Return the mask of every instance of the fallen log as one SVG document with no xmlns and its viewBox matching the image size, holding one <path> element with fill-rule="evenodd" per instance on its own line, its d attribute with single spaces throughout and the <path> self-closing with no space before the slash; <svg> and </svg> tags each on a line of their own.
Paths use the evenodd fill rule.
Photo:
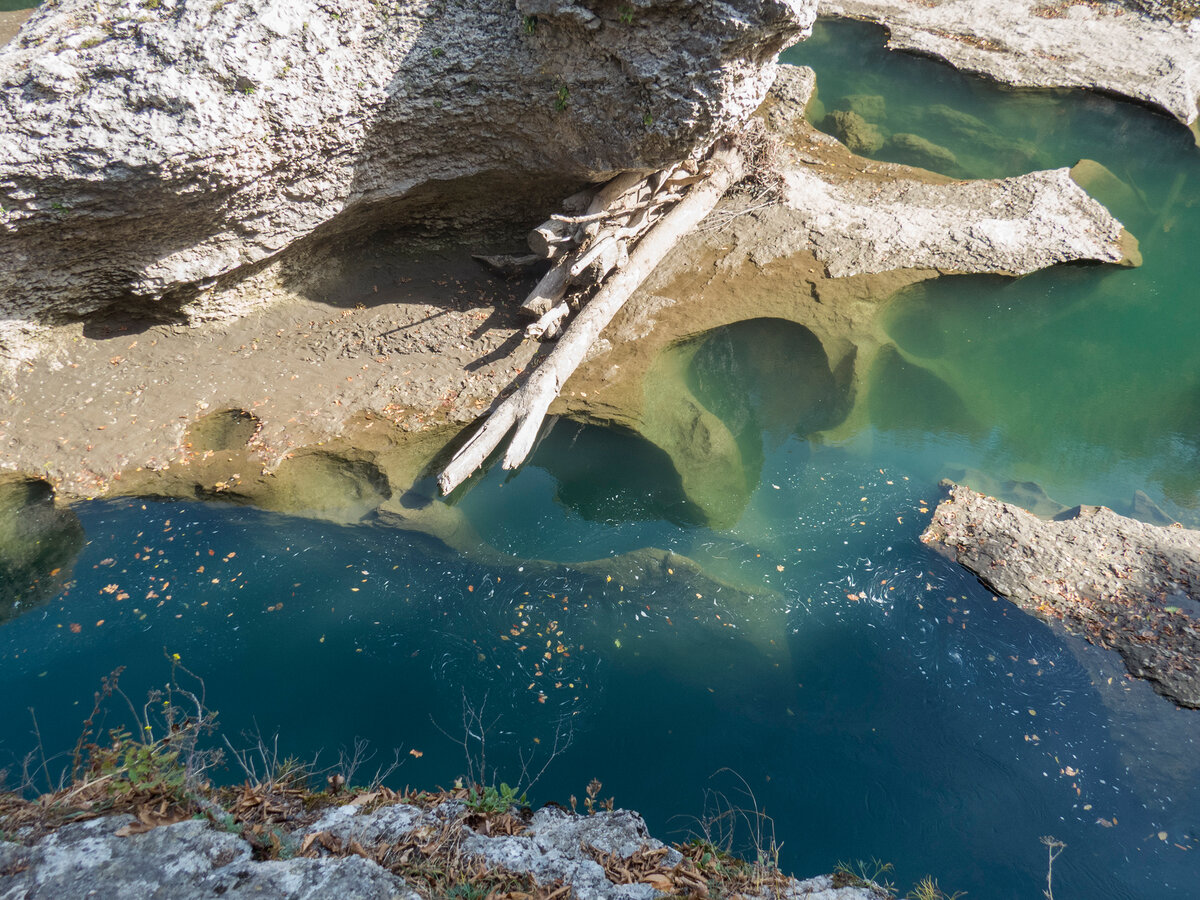
<svg viewBox="0 0 1200 900">
<path fill-rule="evenodd" d="M 560 257 L 533 289 L 520 308 L 522 312 L 535 317 L 543 315 L 560 301 L 565 295 L 570 279 L 571 256 Z"/>
<path fill-rule="evenodd" d="M 516 428 L 502 461 L 504 469 L 516 469 L 529 455 L 549 407 L 611 319 L 681 238 L 697 226 L 726 192 L 745 173 L 742 153 L 735 147 L 721 141 L 706 164 L 707 178 L 693 186 L 686 196 L 646 233 L 630 254 L 628 264 L 610 277 L 567 328 L 555 347 L 519 389 L 492 409 L 482 427 L 461 447 L 437 479 L 441 490 L 448 494 L 479 468 L 515 424 Z"/>
<path fill-rule="evenodd" d="M 564 209 L 582 214 L 554 215 L 531 232 L 527 242 L 536 251 L 533 258 L 555 258 L 556 263 L 539 282 L 520 307 L 523 313 L 535 317 L 542 317 L 561 303 L 571 285 L 585 289 L 597 284 L 615 268 L 623 266 L 627 256 L 627 244 L 642 234 L 655 220 L 664 205 L 680 200 L 681 195 L 669 188 L 656 196 L 651 182 L 666 183 L 681 167 L 676 166 L 648 177 L 635 173 L 620 173 L 593 194 L 580 192 L 564 201 Z M 550 328 L 539 322 L 526 329 L 530 336 L 549 338 L 558 334 L 561 319 L 556 319 Z M 589 236 L 589 240 L 580 254 L 574 251 Z"/>
<path fill-rule="evenodd" d="M 600 270 L 598 279 L 593 279 L 591 283 L 596 283 L 615 266 L 619 255 L 617 238 L 611 231 L 597 236 L 592 242 L 587 250 L 579 254 L 570 267 L 569 274 L 573 280 L 578 279 L 593 263 L 597 263 Z"/>
<path fill-rule="evenodd" d="M 530 232 L 527 240 L 529 246 L 533 253 L 542 258 L 555 258 L 575 245 L 574 230 L 570 224 L 551 219 L 546 221 Z"/>
<path fill-rule="evenodd" d="M 546 312 L 536 321 L 527 326 L 525 333 L 527 338 L 548 340 L 556 337 L 562 332 L 562 324 L 569 314 L 571 306 L 564 299 Z"/>
<path fill-rule="evenodd" d="M 635 172 L 620 173 L 595 192 L 579 192 L 563 201 L 564 214 L 554 214 L 529 234 L 528 243 L 535 253 L 529 259 L 555 258 L 556 263 L 543 277 L 521 306 L 522 312 L 533 317 L 543 317 L 560 303 L 572 285 L 581 291 L 601 282 L 611 271 L 623 267 L 628 258 L 628 245 L 635 241 L 662 216 L 664 208 L 683 199 L 680 191 L 705 177 L 692 159 L 645 176 Z M 549 339 L 560 331 L 561 317 L 547 327 L 537 322 L 527 329 L 528 335 Z"/>
</svg>

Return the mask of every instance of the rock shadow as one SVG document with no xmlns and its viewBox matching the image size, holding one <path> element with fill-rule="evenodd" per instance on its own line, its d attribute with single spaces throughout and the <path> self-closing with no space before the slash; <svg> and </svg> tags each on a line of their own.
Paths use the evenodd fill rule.
<svg viewBox="0 0 1200 900">
<path fill-rule="evenodd" d="M 832 428 L 844 419 L 850 408 L 853 390 L 840 365 L 835 373 L 823 344 L 811 330 L 786 319 L 756 318 L 720 327 L 672 347 L 662 354 L 646 381 L 642 434 L 665 451 L 679 473 L 687 497 L 701 509 L 712 525 L 729 525 L 736 521 L 759 483 L 766 452 L 793 437 L 802 438 Z"/>
<path fill-rule="evenodd" d="M 63 590 L 70 578 L 73 565 L 86 540 L 83 527 L 73 511 L 55 506 L 53 489 L 48 484 L 37 479 L 0 474 L 0 624 L 46 602 Z"/>
</svg>

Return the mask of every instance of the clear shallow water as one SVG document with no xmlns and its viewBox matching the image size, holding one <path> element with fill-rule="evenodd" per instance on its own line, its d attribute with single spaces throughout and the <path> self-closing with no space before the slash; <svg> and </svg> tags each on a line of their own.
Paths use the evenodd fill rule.
<svg viewBox="0 0 1200 900">
<path fill-rule="evenodd" d="M 1200 304 L 1196 302 L 1200 265 L 1200 156 L 1188 131 L 1164 116 L 1084 91 L 1055 93 L 1010 90 L 967 76 L 934 61 L 883 51 L 881 29 L 856 22 L 821 22 L 810 40 L 786 54 L 785 60 L 815 67 L 823 109 L 845 108 L 856 94 L 874 96 L 872 114 L 883 133 L 915 133 L 954 152 L 957 164 L 925 165 L 956 177 L 1008 177 L 1035 168 L 1073 166 L 1081 159 L 1097 160 L 1114 176 L 1087 185 L 1139 240 L 1146 264 L 1137 270 L 1067 265 L 1015 280 L 992 277 L 952 277 L 916 286 L 898 296 L 884 315 L 885 328 L 899 352 L 884 355 L 872 374 L 871 418 L 876 427 L 859 437 L 892 459 L 899 455 L 932 476 L 947 465 L 983 470 L 996 479 L 1034 480 L 1064 504 L 1102 503 L 1123 511 L 1135 490 L 1143 490 L 1177 517 L 1196 525 L 1200 491 Z M 886 143 L 877 158 L 909 163 L 902 149 Z"/>
<path fill-rule="evenodd" d="M 1095 156 L 1123 145 L 1131 158 L 1149 159 L 1139 186 L 1155 198 L 1145 221 L 1124 220 L 1142 240 L 1148 263 L 1138 273 L 1081 267 L 1022 280 L 948 279 L 898 297 L 887 313 L 896 352 L 884 355 L 868 392 L 869 419 L 837 446 L 808 440 L 840 413 L 834 392 L 771 379 L 753 366 L 768 339 L 759 322 L 726 330 L 694 350 L 687 385 L 735 433 L 747 463 L 748 503 L 733 528 L 707 528 L 660 452 L 633 436 L 558 422 L 528 466 L 512 477 L 492 470 L 457 503 L 485 541 L 511 557 L 482 565 L 424 538 L 370 526 L 342 527 L 237 508 L 177 503 L 89 503 L 75 509 L 88 539 L 62 593 L 0 626 L 0 754 L 16 760 L 34 745 L 27 707 L 35 707 L 46 748 L 72 747 L 100 676 L 124 664 L 123 687 L 135 698 L 167 676 L 166 650 L 199 672 L 230 739 L 256 727 L 301 757 L 367 737 L 383 756 L 401 746 L 400 784 L 446 784 L 465 769 L 460 751 L 440 730 L 460 734 L 462 698 L 500 718 L 489 733 L 489 765 L 513 781 L 522 751 L 546 754 L 557 731 L 576 738 L 535 788 L 533 800 L 564 799 L 598 776 L 618 804 L 642 810 L 657 835 L 684 837 L 702 813 L 705 786 L 736 795 L 737 785 L 713 772 L 732 766 L 774 819 L 784 866 L 801 874 L 829 871 L 839 860 L 873 856 L 894 862 L 901 893 L 926 872 L 975 898 L 1036 898 L 1044 884 L 1044 833 L 1070 845 L 1054 867 L 1059 897 L 1194 898 L 1200 844 L 1200 719 L 1123 680 L 1119 661 L 1022 615 L 917 541 L 948 463 L 1041 482 L 1064 503 L 1128 497 L 1139 487 L 1185 511 L 1196 508 L 1197 326 L 1191 288 L 1196 152 L 1185 132 L 1137 109 L 1092 99 L 1015 95 L 1023 105 L 1006 132 L 1028 120 L 1045 152 Z M 821 29 L 801 60 L 816 66 L 826 102 L 861 88 L 833 81 L 852 62 L 897 81 L 897 97 L 941 92 L 979 118 L 997 115 L 1014 96 L 924 62 L 875 52 L 871 29 Z M 1089 143 L 1050 127 L 1097 103 L 1119 128 Z M 699 564 L 670 560 L 633 578 L 625 555 L 646 547 L 669 549 Z M 1179 171 L 1191 178 L 1175 194 L 1176 224 L 1149 240 Z M 800 333 L 795 356 L 812 355 Z"/>
</svg>

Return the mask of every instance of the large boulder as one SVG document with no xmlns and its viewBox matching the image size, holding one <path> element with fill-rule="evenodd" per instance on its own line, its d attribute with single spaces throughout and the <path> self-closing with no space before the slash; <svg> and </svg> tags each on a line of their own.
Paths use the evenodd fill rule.
<svg viewBox="0 0 1200 900">
<path fill-rule="evenodd" d="M 399 4 L 360 0 L 328 4 L 310 0 L 63 0 L 43 5 L 0 55 L 0 345 L 30 324 L 118 309 L 126 315 L 205 317 L 238 314 L 262 297 L 229 298 L 223 289 L 308 236 L 331 237 L 374 224 L 441 219 L 518 206 L 541 189 L 600 179 L 618 170 L 655 167 L 693 153 L 744 120 L 760 103 L 773 79 L 777 52 L 808 33 L 816 0 L 587 0 L 587 6 L 560 0 L 402 0 Z"/>
</svg>

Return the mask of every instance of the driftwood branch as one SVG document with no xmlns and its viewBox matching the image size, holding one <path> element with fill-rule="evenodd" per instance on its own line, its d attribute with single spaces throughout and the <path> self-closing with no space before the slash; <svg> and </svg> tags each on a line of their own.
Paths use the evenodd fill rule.
<svg viewBox="0 0 1200 900">
<path fill-rule="evenodd" d="M 610 276 L 567 328 L 555 347 L 519 389 L 492 410 L 482 427 L 460 448 L 437 480 L 443 493 L 449 493 L 479 468 L 512 428 L 517 426 L 501 463 L 506 470 L 518 467 L 531 451 L 547 411 L 569 377 L 577 369 L 604 328 L 671 249 L 709 213 L 730 186 L 742 178 L 745 164 L 740 150 L 724 143 L 717 146 L 706 166 L 705 180 L 695 184 L 682 200 L 659 220 L 629 253 L 627 264 Z"/>
<path fill-rule="evenodd" d="M 521 311 L 532 316 L 541 316 L 558 303 L 565 295 L 570 279 L 571 257 L 565 256 L 559 258 L 538 283 L 522 305 Z"/>
<path fill-rule="evenodd" d="M 570 310 L 569 304 L 563 300 L 543 314 L 539 319 L 526 327 L 526 337 L 537 339 L 550 339 L 558 336 L 562 330 L 562 322 L 568 317 Z"/>
</svg>

